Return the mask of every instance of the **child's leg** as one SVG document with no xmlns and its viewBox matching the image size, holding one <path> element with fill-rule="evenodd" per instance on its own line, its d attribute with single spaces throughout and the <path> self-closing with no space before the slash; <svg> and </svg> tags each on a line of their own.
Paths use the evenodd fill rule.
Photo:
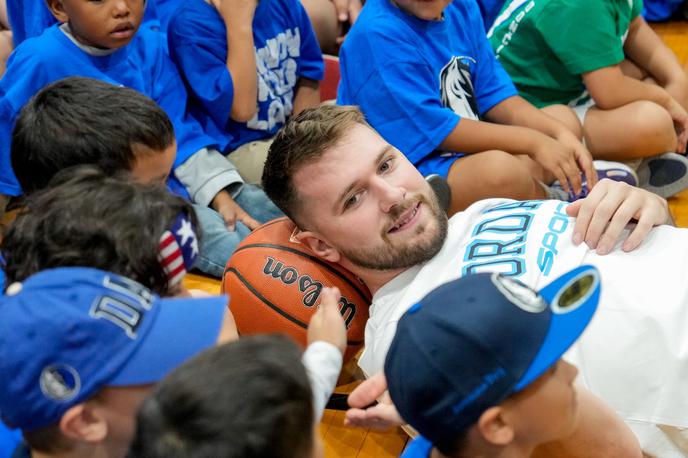
<svg viewBox="0 0 688 458">
<path fill-rule="evenodd" d="M 322 51 L 326 53 L 336 55 L 338 47 L 337 40 L 340 25 L 338 21 L 336 11 L 334 5 L 331 0 L 300 0 L 309 17 Z"/>
<path fill-rule="evenodd" d="M 567 127 L 569 131 L 575 134 L 579 140 L 583 140 L 583 127 L 581 122 L 575 112 L 570 107 L 559 104 L 555 104 L 542 108 L 541 111 L 556 119 Z"/>
<path fill-rule="evenodd" d="M 637 101 L 612 110 L 603 110 L 593 106 L 587 112 L 584 119 L 583 127 L 586 144 L 594 158 L 616 161 L 622 161 L 637 158 L 655 156 L 670 151 L 676 151 L 677 139 L 672 119 L 668 112 L 662 107 L 652 102 L 646 101 Z"/>
<path fill-rule="evenodd" d="M 234 197 L 235 201 L 247 212 L 255 219 L 261 223 L 266 222 L 284 215 L 274 203 L 270 200 L 262 189 L 255 185 L 245 184 L 242 188 L 239 194 Z"/>
<path fill-rule="evenodd" d="M 518 200 L 541 199 L 546 198 L 546 193 L 526 162 L 515 156 L 502 151 L 492 150 L 462 157 L 453 162 L 449 170 L 447 180 L 452 192 L 452 198 L 449 215 L 453 214 L 466 208 L 471 204 L 482 199 L 497 197 L 513 198 Z"/>
<path fill-rule="evenodd" d="M 193 206 L 196 214 L 200 231 L 199 255 L 196 261 L 195 267 L 201 271 L 209 275 L 220 278 L 229 259 L 238 245 L 251 231 L 240 222 L 236 222 L 236 231 L 229 231 L 221 215 L 217 212 L 208 207 L 195 204 Z"/>
</svg>

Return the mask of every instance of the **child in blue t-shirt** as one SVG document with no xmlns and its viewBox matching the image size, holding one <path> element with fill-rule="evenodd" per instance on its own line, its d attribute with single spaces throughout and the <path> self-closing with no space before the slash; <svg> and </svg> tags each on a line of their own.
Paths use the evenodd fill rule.
<svg viewBox="0 0 688 458">
<path fill-rule="evenodd" d="M 574 132 L 554 116 L 575 125 L 576 118 L 572 110 L 562 106 L 540 111 L 519 97 L 508 76 L 496 60 L 487 39 L 478 6 L 474 1 L 456 0 L 449 2 L 418 2 L 411 0 L 369 0 L 347 38 L 340 53 L 341 79 L 337 103 L 359 105 L 370 123 L 385 139 L 406 154 L 424 175 L 436 173 L 446 177 L 452 190 L 451 214 L 477 200 L 498 196 L 519 199 L 545 198 L 554 194 L 544 185 L 558 179 L 565 192 L 571 188 L 576 195 L 583 190 L 581 170 L 590 188 L 598 181 L 590 153 L 581 142 L 581 131 Z"/>
<path fill-rule="evenodd" d="M 45 29 L 58 22 L 47 7 L 45 0 L 5 0 L 8 18 L 12 30 L 14 46 L 17 46 L 27 39 L 41 34 Z M 159 30 L 161 25 L 157 9 L 156 0 L 145 0 L 145 12 L 143 20 L 143 24 L 155 30 Z"/>
<path fill-rule="evenodd" d="M 23 105 L 46 84 L 70 76 L 85 76 L 132 88 L 150 97 L 167 113 L 174 127 L 176 142 L 176 155 L 168 183 L 172 190 L 191 199 L 195 203 L 203 207 L 210 206 L 219 213 L 199 221 L 205 232 L 227 231 L 226 226 L 247 232 L 260 224 L 250 216 L 252 211 L 261 211 L 272 204 L 258 188 L 250 201 L 240 207 L 235 200 L 243 190 L 243 182 L 234 166 L 217 151 L 217 140 L 204 133 L 202 127 L 186 110 L 187 93 L 181 78 L 167 53 L 163 35 L 146 28 L 139 29 L 143 13 L 144 4 L 142 0 L 87 2 L 72 0 L 48 0 L 48 6 L 60 23 L 49 28 L 40 36 L 27 40 L 15 50 L 9 62 L 7 71 L 0 85 L 0 193 L 7 195 L 19 195 L 21 190 L 9 162 L 10 138 L 15 119 Z M 204 272 L 220 276 L 230 253 L 223 250 L 210 256 L 215 260 Z"/>
<path fill-rule="evenodd" d="M 247 182 L 258 184 L 271 139 L 289 116 L 319 103 L 319 82 L 323 77 L 324 67 L 321 53 L 307 14 L 298 0 L 263 0 L 257 1 L 215 0 L 208 2 L 201 0 L 189 0 L 178 9 L 170 23 L 168 35 L 170 53 L 185 81 L 190 94 L 189 103 L 190 110 L 216 142 L 220 150 L 229 153 L 229 157 Z"/>
</svg>

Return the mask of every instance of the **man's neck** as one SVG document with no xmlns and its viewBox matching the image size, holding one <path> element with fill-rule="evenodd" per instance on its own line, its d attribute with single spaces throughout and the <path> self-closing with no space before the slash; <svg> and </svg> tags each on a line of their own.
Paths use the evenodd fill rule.
<svg viewBox="0 0 688 458">
<path fill-rule="evenodd" d="M 386 284 L 408 269 L 382 270 L 360 269 L 349 269 L 362 280 L 373 295 Z"/>
<path fill-rule="evenodd" d="M 77 445 L 68 451 L 53 453 L 45 453 L 34 450 L 31 450 L 31 457 L 34 458 L 107 458 L 111 455 L 102 447 L 81 446 Z"/>
</svg>

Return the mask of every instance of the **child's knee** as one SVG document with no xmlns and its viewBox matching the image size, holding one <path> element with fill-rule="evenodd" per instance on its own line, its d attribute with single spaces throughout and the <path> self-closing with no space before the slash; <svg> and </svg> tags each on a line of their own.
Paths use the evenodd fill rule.
<svg viewBox="0 0 688 458">
<path fill-rule="evenodd" d="M 634 114 L 633 118 L 629 120 L 628 133 L 637 136 L 639 141 L 645 143 L 649 142 L 653 144 L 651 147 L 659 152 L 673 151 L 676 147 L 677 139 L 672 118 L 666 109 L 656 103 L 648 101 L 638 101 L 633 103 Z"/>
<path fill-rule="evenodd" d="M 338 30 L 339 25 L 335 8 L 333 3 L 329 0 L 300 0 L 308 15 L 316 35 L 321 48 L 325 53 L 336 54 Z"/>
</svg>

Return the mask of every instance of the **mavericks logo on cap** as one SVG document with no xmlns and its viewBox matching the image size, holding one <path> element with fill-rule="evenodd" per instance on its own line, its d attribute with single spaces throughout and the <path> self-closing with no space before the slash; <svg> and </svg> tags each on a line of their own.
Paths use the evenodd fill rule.
<svg viewBox="0 0 688 458">
<path fill-rule="evenodd" d="M 508 300 L 526 312 L 535 313 L 540 313 L 547 308 L 547 304 L 541 296 L 537 292 L 520 282 L 494 272 L 491 277 L 493 283 Z"/>
<path fill-rule="evenodd" d="M 40 378 L 40 388 L 44 395 L 49 398 L 56 401 L 68 401 L 72 399 L 79 393 L 81 386 L 80 379 L 77 370 L 70 366 L 61 364 L 45 367 L 41 373 Z"/>
</svg>

